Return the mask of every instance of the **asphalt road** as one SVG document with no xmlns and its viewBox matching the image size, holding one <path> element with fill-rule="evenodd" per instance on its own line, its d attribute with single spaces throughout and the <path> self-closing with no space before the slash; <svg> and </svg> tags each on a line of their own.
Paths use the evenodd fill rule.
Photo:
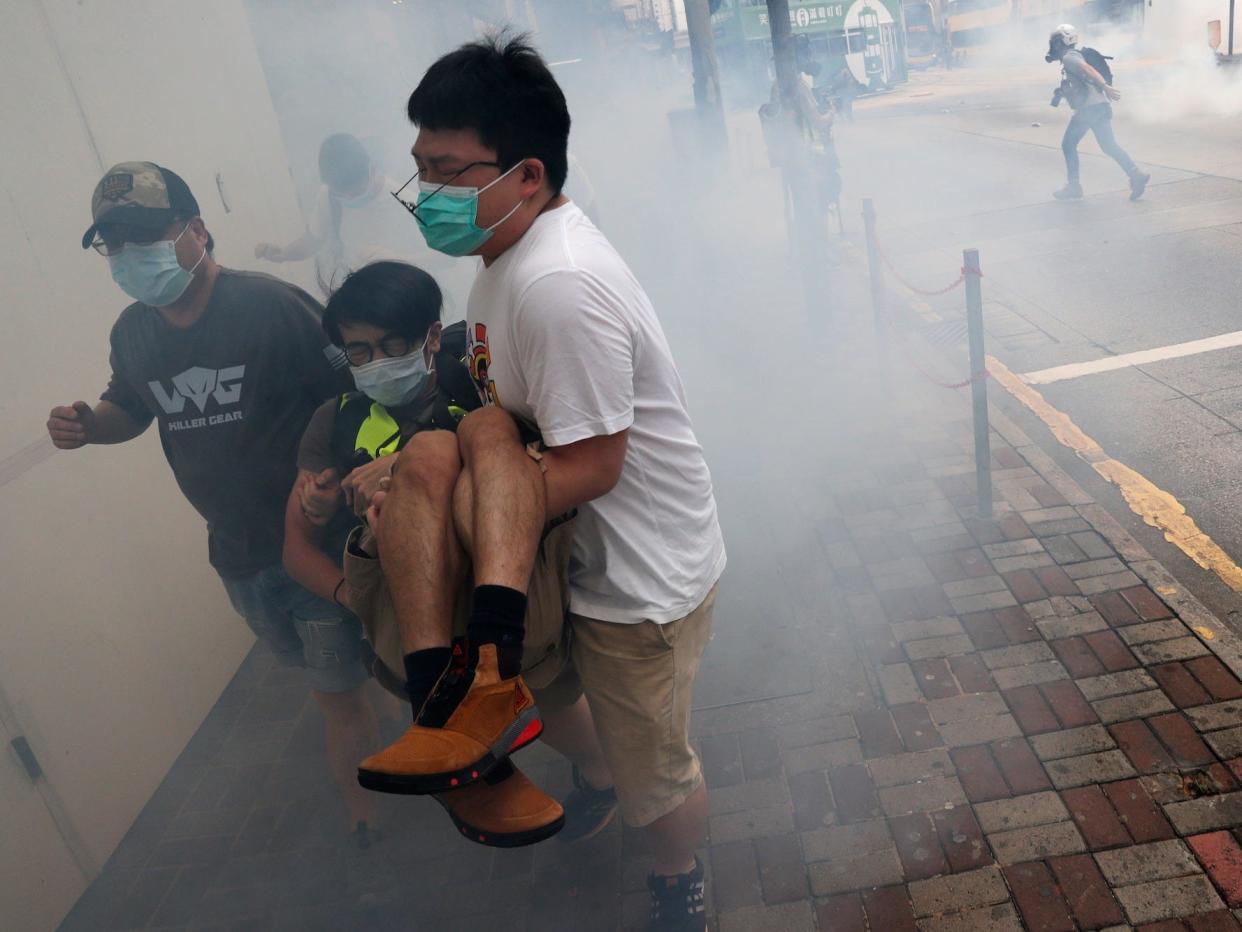
<svg viewBox="0 0 1242 932">
<path fill-rule="evenodd" d="M 894 95 L 860 104 L 857 123 L 840 126 L 837 137 L 846 176 L 846 218 L 856 217 L 861 196 L 875 198 L 884 247 L 911 280 L 930 288 L 955 278 L 965 246 L 981 249 L 990 351 L 1019 374 L 1242 331 L 1242 120 L 1194 113 L 1189 101 L 1154 96 L 1169 74 L 1167 64 L 1132 64 L 1127 99 L 1117 106 L 1117 138 L 1153 177 L 1146 198 L 1130 203 L 1124 174 L 1088 138 L 1081 147 L 1086 200 L 1063 205 L 1049 196 L 1064 181 L 1059 137 L 1070 114 L 1047 106 L 1056 71 L 979 65 L 959 72 L 923 74 Z M 1227 348 L 1039 385 L 1044 396 L 1115 457 L 1176 497 L 1205 532 L 1242 564 L 1242 348 Z M 898 300 L 948 319 L 960 314 L 961 293 L 922 301 L 897 288 Z M 1116 491 L 1095 481 L 1090 489 L 1130 527 L 1137 523 Z M 1237 604 L 1216 582 L 1199 574 L 1198 585 L 1218 608 Z M 1195 571 L 1166 545 L 1159 556 Z M 1242 113 L 1242 83 L 1236 84 L 1237 111 Z"/>
</svg>

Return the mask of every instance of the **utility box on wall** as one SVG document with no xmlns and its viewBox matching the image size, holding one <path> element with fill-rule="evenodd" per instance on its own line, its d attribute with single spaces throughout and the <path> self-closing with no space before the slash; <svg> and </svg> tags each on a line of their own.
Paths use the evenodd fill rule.
<svg viewBox="0 0 1242 932">
<path fill-rule="evenodd" d="M 105 259 L 81 246 L 93 188 L 107 166 L 125 160 L 154 160 L 182 174 L 195 194 L 222 265 L 249 268 L 258 231 L 296 236 L 304 228 L 268 90 L 240 0 L 11 0 L 0 39 L 0 124 L 6 128 L 0 155 L 0 269 L 6 349 L 0 398 L 0 587 L 5 595 L 0 632 L 0 911 L 6 929 L 53 929 L 109 856 L 254 642 L 208 564 L 205 523 L 181 497 L 153 430 L 124 446 L 53 453 L 43 428 L 52 405 L 96 400 L 108 377 L 108 331 L 128 300 L 112 282 Z"/>
</svg>

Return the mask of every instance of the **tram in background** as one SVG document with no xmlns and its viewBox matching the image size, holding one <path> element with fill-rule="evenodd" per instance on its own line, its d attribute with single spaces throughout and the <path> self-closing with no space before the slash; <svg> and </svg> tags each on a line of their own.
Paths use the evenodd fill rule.
<svg viewBox="0 0 1242 932">
<path fill-rule="evenodd" d="M 984 44 L 1006 29 L 1016 26 L 1050 26 L 1060 22 L 1084 22 L 1093 17 L 1099 4 L 1094 0 L 943 0 L 944 13 L 953 47 L 960 48 Z"/>
<path fill-rule="evenodd" d="M 906 37 L 907 61 L 910 67 L 920 68 L 930 66 L 938 60 L 943 46 L 942 19 L 938 9 L 940 3 L 929 0 L 905 0 L 903 7 Z"/>
<path fill-rule="evenodd" d="M 941 61 L 955 48 L 959 49 L 984 44 L 999 35 L 1003 30 L 1021 26 L 1033 29 L 1067 21 L 1082 25 L 1097 21 L 1142 26 L 1145 10 L 1145 0 L 903 0 L 908 65 L 915 68 L 926 67 Z"/>
</svg>

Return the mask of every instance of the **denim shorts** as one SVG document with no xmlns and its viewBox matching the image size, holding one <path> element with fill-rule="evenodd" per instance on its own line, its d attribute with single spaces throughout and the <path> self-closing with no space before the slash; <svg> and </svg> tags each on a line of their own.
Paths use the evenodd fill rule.
<svg viewBox="0 0 1242 932">
<path fill-rule="evenodd" d="M 223 578 L 224 585 L 234 608 L 246 621 L 257 637 L 263 640 L 282 664 L 305 667 L 309 687 L 324 693 L 343 693 L 359 688 L 370 676 L 366 659 L 369 655 L 360 623 L 355 616 L 333 603 L 317 597 L 292 580 L 281 566 L 275 565 L 243 577 Z"/>
</svg>

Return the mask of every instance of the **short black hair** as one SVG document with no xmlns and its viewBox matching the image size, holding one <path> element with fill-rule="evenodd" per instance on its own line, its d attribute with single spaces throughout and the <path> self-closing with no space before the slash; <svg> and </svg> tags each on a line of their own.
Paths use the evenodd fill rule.
<svg viewBox="0 0 1242 932">
<path fill-rule="evenodd" d="M 322 319 L 322 327 L 333 344 L 340 346 L 344 343 L 340 328 L 343 323 L 368 324 L 415 341 L 423 339 L 433 324 L 441 319 L 442 293 L 434 278 L 422 269 L 407 263 L 396 261 L 377 261 L 351 272 L 329 298 Z"/>
<path fill-rule="evenodd" d="M 495 150 L 502 166 L 507 169 L 527 158 L 538 158 L 544 165 L 549 186 L 554 194 L 560 194 L 568 171 L 567 158 L 570 118 L 564 94 L 549 69 L 526 35 L 509 36 L 501 33 L 464 45 L 434 62 L 409 98 L 406 112 L 412 124 L 430 129 L 475 130 L 483 145 Z"/>
<path fill-rule="evenodd" d="M 187 213 L 178 213 L 174 222 L 183 223 L 187 224 L 195 218 L 202 219 L 200 215 Z M 208 239 L 206 246 L 206 250 L 208 254 L 214 254 L 214 239 L 209 230 L 207 231 Z"/>
<path fill-rule="evenodd" d="M 320 179 L 336 192 L 354 190 L 370 178 L 371 159 L 360 140 L 348 133 L 336 133 L 326 137 L 321 144 L 318 160 Z"/>
</svg>

